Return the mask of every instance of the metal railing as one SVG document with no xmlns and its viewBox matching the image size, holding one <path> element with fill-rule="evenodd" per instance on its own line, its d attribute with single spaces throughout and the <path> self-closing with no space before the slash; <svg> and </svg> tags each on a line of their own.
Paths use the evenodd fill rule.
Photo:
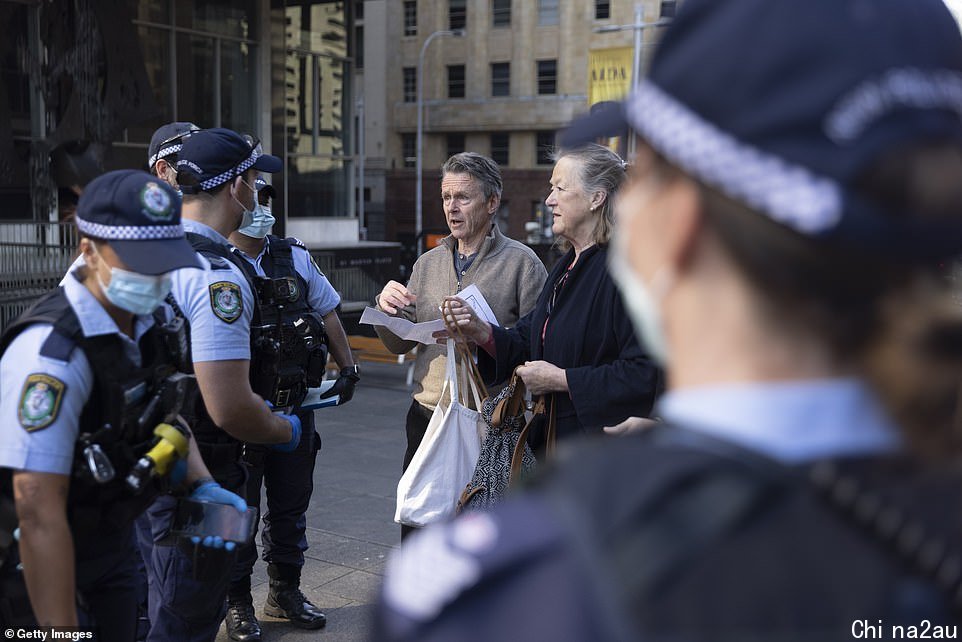
<svg viewBox="0 0 962 642">
<path fill-rule="evenodd" d="M 77 228 L 72 224 L 27 222 L 23 223 L 0 223 L 0 331 L 43 294 L 56 287 L 76 255 L 78 240 Z"/>
</svg>

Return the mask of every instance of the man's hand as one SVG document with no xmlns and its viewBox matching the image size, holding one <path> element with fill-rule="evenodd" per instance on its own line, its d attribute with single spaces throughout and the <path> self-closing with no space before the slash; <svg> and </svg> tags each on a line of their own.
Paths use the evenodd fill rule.
<svg viewBox="0 0 962 642">
<path fill-rule="evenodd" d="M 412 293 L 401 283 L 391 280 L 386 284 L 376 300 L 380 308 L 385 312 L 392 315 L 397 314 L 400 309 L 409 305 L 415 302 L 417 297 Z"/>
<path fill-rule="evenodd" d="M 606 435 L 620 436 L 624 436 L 647 430 L 658 423 L 657 420 L 639 417 L 628 417 L 627 419 L 613 426 L 606 426 L 602 429 Z"/>
<path fill-rule="evenodd" d="M 337 405 L 343 405 L 352 399 L 356 385 L 359 379 L 355 365 L 341 370 L 340 375 L 331 388 L 320 396 L 321 400 L 335 396 L 339 397 Z"/>
<path fill-rule="evenodd" d="M 568 385 L 565 370 L 545 361 L 530 361 L 517 368 L 515 372 L 519 375 L 532 395 L 537 395 L 555 392 L 568 392 Z"/>
<path fill-rule="evenodd" d="M 300 419 L 295 415 L 290 415 L 278 413 L 276 416 L 289 422 L 291 426 L 291 440 L 285 443 L 275 444 L 270 445 L 270 449 L 281 452 L 291 452 L 295 450 L 300 442 L 302 430 Z"/>
</svg>

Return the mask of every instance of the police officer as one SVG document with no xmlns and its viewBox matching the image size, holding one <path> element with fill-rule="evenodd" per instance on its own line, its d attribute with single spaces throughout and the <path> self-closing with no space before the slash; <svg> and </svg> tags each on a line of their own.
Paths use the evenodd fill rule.
<svg viewBox="0 0 962 642">
<path fill-rule="evenodd" d="M 134 485 L 128 476 L 147 453 L 153 453 L 155 471 L 180 469 L 151 449 L 160 438 L 190 449 L 185 473 L 193 498 L 228 504 L 246 512 L 245 501 L 212 481 L 187 428 L 168 425 L 182 409 L 179 396 L 188 380 L 176 371 L 177 356 L 151 314 L 169 292 L 172 270 L 199 266 L 198 258 L 184 238 L 179 199 L 171 187 L 141 171 L 116 171 L 92 180 L 80 199 L 76 219 L 79 230 L 81 261 L 62 284 L 7 328 L 0 343 L 0 505 L 14 499 L 16 525 L 7 514 L 0 518 L 0 584 L 0 621 L 6 626 L 31 626 L 31 612 L 40 626 L 95 626 L 102 641 L 133 639 L 137 610 L 134 590 L 136 557 L 131 530 L 133 519 L 172 482 L 167 475 L 137 476 Z M 16 589 L 25 580 L 29 603 Z M 17 525 L 19 542 L 12 543 L 11 526 Z"/>
<path fill-rule="evenodd" d="M 208 270 L 181 270 L 173 274 L 171 306 L 174 313 L 189 323 L 191 362 L 203 398 L 189 414 L 199 449 L 214 478 L 223 486 L 242 494 L 246 476 L 241 460 L 243 442 L 274 444 L 273 448 L 292 451 L 300 441 L 301 426 L 297 416 L 273 414 L 263 398 L 250 389 L 251 329 L 254 300 L 252 290 L 243 272 L 233 263 L 226 237 L 240 226 L 248 224 L 255 205 L 254 182 L 259 171 L 279 171 L 280 159 L 265 154 L 236 133 L 222 128 L 194 132 L 183 144 L 179 153 L 177 182 L 184 194 L 184 225 L 188 240 L 209 266 Z M 224 614 L 231 555 L 194 565 L 194 556 L 179 546 L 163 546 L 174 518 L 175 504 L 161 497 L 149 510 L 155 543 L 150 566 L 149 641 L 213 640 Z"/>
<path fill-rule="evenodd" d="M 297 412 L 304 431 L 300 446 L 290 454 L 249 447 L 245 455 L 250 475 L 246 495 L 259 504 L 262 483 L 266 486 L 268 510 L 264 517 L 265 527 L 262 535 L 263 557 L 268 563 L 270 588 L 265 607 L 267 615 L 288 619 L 299 628 L 313 629 L 325 626 L 326 616 L 298 590 L 307 544 L 305 515 L 312 495 L 314 466 L 321 441 L 314 428 L 314 412 L 309 410 Z M 338 379 L 326 395 L 339 395 L 339 405 L 352 398 L 359 375 L 347 338 L 336 311 L 341 299 L 328 280 L 320 271 L 304 244 L 296 238 L 281 238 L 269 233 L 275 221 L 269 206 L 273 187 L 258 179 L 258 202 L 251 224 L 236 231 L 228 237 L 249 268 L 250 275 L 285 281 L 291 293 L 283 311 L 283 323 L 293 325 L 308 319 L 322 319 L 331 353 L 341 369 Z M 228 595 L 227 631 L 231 639 L 246 642 L 260 640 L 260 627 L 253 610 L 250 578 L 256 558 L 256 548 L 251 544 L 240 551 Z M 313 347 L 294 341 L 281 352 L 295 362 L 281 365 L 299 372 L 313 368 L 313 378 L 321 375 L 327 363 L 303 361 Z"/>
<path fill-rule="evenodd" d="M 539 639 L 564 640 L 830 640 L 947 634 L 941 626 L 957 621 L 962 573 L 958 409 L 962 362 L 962 317 L 939 273 L 938 259 L 959 255 L 962 243 L 962 36 L 942 0 L 727 0 L 686 0 L 662 39 L 649 73 L 626 102 L 571 129 L 563 146 L 632 127 L 638 152 L 617 206 L 617 250 L 611 267 L 636 328 L 668 368 L 670 389 L 657 409 L 666 424 L 583 451 L 535 489 L 490 514 L 474 514 L 415 540 L 389 563 L 378 624 L 381 639 L 444 640 Z"/>
<path fill-rule="evenodd" d="M 193 133 L 200 130 L 198 126 L 190 122 L 172 122 L 162 126 L 155 131 L 148 146 L 148 171 L 166 182 L 174 188 L 178 189 L 176 178 L 176 162 L 183 143 Z"/>
</svg>

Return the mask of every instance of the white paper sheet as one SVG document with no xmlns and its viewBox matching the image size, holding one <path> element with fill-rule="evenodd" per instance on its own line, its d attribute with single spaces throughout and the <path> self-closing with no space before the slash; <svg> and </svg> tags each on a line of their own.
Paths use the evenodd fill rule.
<svg viewBox="0 0 962 642">
<path fill-rule="evenodd" d="M 445 326 L 442 318 L 430 322 L 414 323 L 405 319 L 389 315 L 371 307 L 366 307 L 361 316 L 360 323 L 383 326 L 402 339 L 416 341 L 423 344 L 435 344 L 437 340 L 431 336 L 433 332 L 444 330 Z"/>
<path fill-rule="evenodd" d="M 489 323 L 495 326 L 500 326 L 498 320 L 479 289 L 475 284 L 471 284 L 456 295 L 470 305 L 477 315 L 478 315 Z"/>
</svg>

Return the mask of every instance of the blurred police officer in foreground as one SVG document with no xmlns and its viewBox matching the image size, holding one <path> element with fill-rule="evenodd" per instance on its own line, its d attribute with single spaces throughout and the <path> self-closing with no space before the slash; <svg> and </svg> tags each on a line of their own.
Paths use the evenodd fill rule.
<svg viewBox="0 0 962 642">
<path fill-rule="evenodd" d="M 266 155 L 231 130 L 213 129 L 192 133 L 179 150 L 177 182 L 184 194 L 183 215 L 187 239 L 209 265 L 209 270 L 181 270 L 174 273 L 170 302 L 176 316 L 185 319 L 190 329 L 191 364 L 203 399 L 188 414 L 200 452 L 216 482 L 242 495 L 246 476 L 241 460 L 243 442 L 265 443 L 282 450 L 294 450 L 300 441 L 300 422 L 296 416 L 273 414 L 263 398 L 252 391 L 248 374 L 251 360 L 250 326 L 255 300 L 245 275 L 232 261 L 226 237 L 243 224 L 249 224 L 255 205 L 254 182 L 259 171 L 279 171 L 281 164 L 278 158 Z M 226 593 L 232 556 L 224 553 L 222 560 L 208 556 L 199 565 L 195 555 L 178 546 L 163 545 L 175 516 L 175 503 L 162 497 L 149 509 L 155 545 L 150 566 L 150 641 L 213 640 L 224 614 Z"/>
<path fill-rule="evenodd" d="M 91 181 L 79 202 L 76 221 L 80 234 L 81 260 L 58 289 L 43 298 L 6 330 L 0 343 L 0 557 L 0 623 L 9 626 L 94 626 L 103 640 L 132 641 L 136 622 L 136 558 L 131 529 L 133 521 L 159 493 L 172 486 L 169 474 L 141 476 L 133 470 L 140 464 L 156 467 L 162 461 L 152 448 L 161 436 L 188 448 L 186 475 L 193 498 L 234 505 L 241 512 L 247 508 L 243 499 L 212 482 L 187 428 L 169 425 L 180 411 L 189 378 L 176 371 L 177 359 L 167 329 L 156 326 L 152 314 L 170 290 L 172 270 L 200 267 L 199 259 L 184 238 L 177 193 L 161 181 L 141 171 L 116 171 Z M 16 514 L 7 513 L 11 496 L 15 502 Z M 180 468 L 166 460 L 165 473 Z M 24 580 L 30 596 L 17 589 Z"/>
<path fill-rule="evenodd" d="M 189 122 L 174 122 L 163 125 L 154 132 L 148 147 L 148 171 L 152 174 L 165 181 L 175 189 L 178 189 L 176 178 L 177 173 L 176 162 L 184 141 L 192 134 L 201 130 L 198 126 Z"/>
<path fill-rule="evenodd" d="M 581 452 L 536 489 L 489 515 L 471 515 L 414 540 L 389 562 L 378 623 L 380 638 L 423 640 L 551 639 L 828 640 L 892 636 L 891 626 L 943 625 L 957 615 L 962 570 L 958 415 L 962 322 L 937 275 L 936 260 L 962 251 L 962 43 L 958 26 L 940 0 L 686 0 L 657 50 L 649 73 L 624 105 L 574 127 L 561 141 L 571 145 L 631 125 L 639 148 L 617 206 L 618 248 L 612 268 L 638 332 L 668 366 L 670 386 L 657 411 L 666 425 Z"/>
<path fill-rule="evenodd" d="M 268 279 L 272 295 L 280 291 L 284 299 L 281 313 L 282 341 L 278 367 L 290 375 L 316 386 L 326 370 L 327 348 L 316 352 L 319 358 L 312 359 L 312 352 L 320 348 L 312 332 L 309 342 L 299 329 L 314 326 L 316 332 L 325 334 L 331 352 L 342 371 L 328 395 L 339 395 L 339 405 L 351 400 L 359 375 L 347 338 L 336 311 L 341 299 L 328 280 L 320 271 L 304 244 L 296 238 L 282 238 L 269 233 L 275 221 L 270 209 L 273 187 L 259 178 L 256 184 L 258 199 L 252 222 L 231 234 L 229 239 L 244 262 L 250 278 Z M 252 505 L 260 506 L 261 486 L 266 486 L 268 511 L 264 516 L 263 559 L 268 562 L 270 590 L 265 607 L 267 615 L 288 619 L 298 628 L 315 629 L 325 626 L 326 616 L 298 589 L 306 548 L 306 514 L 313 489 L 314 466 L 321 441 L 315 430 L 313 410 L 296 411 L 302 425 L 302 439 L 296 451 L 284 453 L 248 445 L 244 452 L 249 474 L 247 493 Z M 252 544 L 241 549 L 233 572 L 228 595 L 227 631 L 231 639 L 246 642 L 260 640 L 260 626 L 255 615 L 251 595 L 251 576 L 257 555 L 256 547 Z M 293 380 L 281 387 L 298 386 Z M 295 399 L 289 396 L 285 403 L 295 403 Z M 261 307 L 271 302 L 262 300 Z"/>
</svg>

